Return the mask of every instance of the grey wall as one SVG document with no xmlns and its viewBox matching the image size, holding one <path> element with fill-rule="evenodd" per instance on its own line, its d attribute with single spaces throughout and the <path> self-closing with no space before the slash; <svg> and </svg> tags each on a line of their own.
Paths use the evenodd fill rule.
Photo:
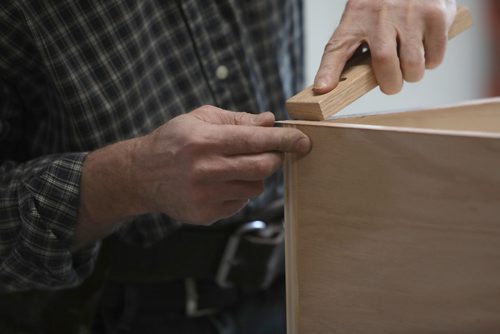
<svg viewBox="0 0 500 334">
<path fill-rule="evenodd" d="M 388 110 L 410 109 L 428 106 L 446 104 L 483 97 L 485 90 L 489 59 L 488 54 L 487 36 L 485 32 L 484 19 L 485 1 L 459 0 L 460 4 L 465 5 L 471 9 L 475 22 L 474 27 L 450 42 L 444 63 L 438 69 L 427 71 L 423 80 L 418 83 L 406 84 L 400 94 L 393 96 L 384 95 L 377 89 L 366 95 L 341 112 L 343 114 L 361 113 Z M 312 83 L 321 58 L 323 48 L 337 25 L 346 2 L 346 0 L 305 0 L 306 44 L 306 80 L 308 85 Z"/>
</svg>

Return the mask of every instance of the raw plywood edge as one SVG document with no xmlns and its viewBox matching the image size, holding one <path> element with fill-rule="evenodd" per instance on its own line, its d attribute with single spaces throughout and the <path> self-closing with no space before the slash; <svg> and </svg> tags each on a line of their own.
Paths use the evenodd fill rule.
<svg viewBox="0 0 500 334">
<path fill-rule="evenodd" d="M 424 105 L 417 107 L 398 109 L 388 110 L 384 111 L 356 112 L 352 114 L 338 114 L 331 117 L 326 121 L 343 122 L 347 122 L 352 119 L 353 120 L 360 118 L 375 116 L 392 115 L 402 113 L 406 113 L 426 111 L 430 111 L 442 109 L 459 108 L 473 108 L 477 106 L 481 107 L 482 105 L 497 104 L 500 108 L 500 97 L 490 97 L 488 98 L 484 98 L 464 101 L 460 102 L 441 105 Z"/>
<path fill-rule="evenodd" d="M 336 118 L 332 120 L 320 121 L 295 120 L 279 121 L 278 124 L 304 125 L 346 128 L 354 128 L 378 131 L 387 131 L 406 132 L 441 135 L 454 136 L 500 138 L 500 97 L 484 99 L 457 104 L 450 106 L 419 110 L 415 110 L 375 114 L 355 115 L 343 118 Z"/>
<path fill-rule="evenodd" d="M 500 97 L 484 99 L 448 106 L 431 108 L 427 109 L 373 114 L 355 115 L 344 117 L 335 117 L 330 120 L 336 123 L 357 124 L 390 126 L 409 128 L 435 129 L 463 131 L 493 132 L 500 133 Z"/>
<path fill-rule="evenodd" d="M 295 173 L 296 155 L 286 154 L 284 166 L 285 202 L 285 242 L 286 264 L 286 302 L 287 324 L 287 334 L 298 334 L 298 322 L 299 318 L 298 281 L 296 245 L 295 239 L 297 234 L 296 227 L 296 216 L 294 210 L 297 208 L 294 187 L 295 183 Z M 293 127 L 293 125 L 289 124 L 285 127 Z"/>
</svg>

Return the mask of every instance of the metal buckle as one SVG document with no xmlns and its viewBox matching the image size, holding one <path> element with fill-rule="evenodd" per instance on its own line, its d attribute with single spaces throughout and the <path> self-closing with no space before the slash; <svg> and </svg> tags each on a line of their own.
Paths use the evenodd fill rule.
<svg viewBox="0 0 500 334">
<path fill-rule="evenodd" d="M 215 281 L 220 287 L 227 288 L 234 286 L 234 283 L 228 281 L 229 274 L 232 268 L 240 262 L 236 257 L 237 252 L 242 238 L 246 236 L 265 239 L 267 243 L 278 245 L 284 238 L 282 227 L 275 224 L 268 224 L 259 220 L 255 221 L 251 221 L 243 225 L 230 236 L 226 245 L 223 256 L 216 274 Z M 268 273 L 264 280 L 262 287 L 264 287 L 271 281 L 272 277 L 270 273 Z"/>
<path fill-rule="evenodd" d="M 216 313 L 217 309 L 213 308 L 209 308 L 201 309 L 198 308 L 198 298 L 199 298 L 197 289 L 196 282 L 193 278 L 186 278 L 184 281 L 185 285 L 186 297 L 186 308 L 185 310 L 186 316 L 191 318 L 196 317 L 200 317 L 210 315 Z"/>
</svg>

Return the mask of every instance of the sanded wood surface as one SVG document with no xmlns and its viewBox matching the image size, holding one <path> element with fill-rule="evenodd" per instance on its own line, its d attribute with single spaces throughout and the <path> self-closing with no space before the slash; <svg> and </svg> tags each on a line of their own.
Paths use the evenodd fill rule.
<svg viewBox="0 0 500 334">
<path fill-rule="evenodd" d="M 500 333 L 500 132 L 475 133 L 459 131 L 400 128 L 327 122 L 289 121 L 284 125 L 296 127 L 312 138 L 313 150 L 303 158 L 287 154 L 285 166 L 286 202 L 285 210 L 286 230 L 288 334 L 357 333 L 483 333 Z M 494 123 L 500 119 L 500 104 L 488 116 Z M 471 105 L 468 113 L 475 113 Z"/>
<path fill-rule="evenodd" d="M 371 66 L 371 58 L 367 56 L 363 56 L 359 59 L 354 61 L 344 71 L 340 77 L 346 80 L 341 81 L 335 89 L 328 93 L 324 94 L 315 94 L 311 86 L 287 100 L 287 109 L 290 115 L 293 119 L 312 120 L 325 120 L 373 89 L 378 86 L 376 79 Z M 457 13 L 455 20 L 449 32 L 450 39 L 469 28 L 472 24 L 472 18 L 468 9 L 464 7 L 459 7 Z"/>
</svg>

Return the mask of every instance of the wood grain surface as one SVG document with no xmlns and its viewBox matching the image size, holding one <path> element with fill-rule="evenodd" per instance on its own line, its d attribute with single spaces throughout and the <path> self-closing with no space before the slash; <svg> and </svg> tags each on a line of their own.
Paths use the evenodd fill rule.
<svg viewBox="0 0 500 334">
<path fill-rule="evenodd" d="M 331 122 L 289 121 L 284 125 L 299 128 L 311 138 L 314 148 L 306 157 L 287 155 L 285 165 L 286 204 L 285 209 L 286 229 L 288 334 L 365 333 L 482 333 L 500 333 L 500 128 L 488 128 L 489 132 L 387 127 L 380 125 L 338 124 Z M 495 112 L 491 108 L 487 117 L 493 122 L 500 121 L 500 103 Z M 461 109 L 461 116 L 475 113 L 471 104 L 467 111 Z"/>
</svg>

